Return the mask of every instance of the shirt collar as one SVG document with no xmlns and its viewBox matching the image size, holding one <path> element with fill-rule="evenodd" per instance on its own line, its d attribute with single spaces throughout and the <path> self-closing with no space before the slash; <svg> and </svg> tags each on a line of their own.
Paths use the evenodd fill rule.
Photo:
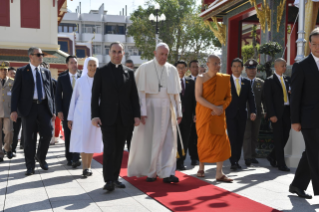
<svg viewBox="0 0 319 212">
<path fill-rule="evenodd" d="M 315 56 L 311 53 L 313 57 L 314 58 L 316 63 L 318 63 L 319 62 L 319 58 Z"/>
<path fill-rule="evenodd" d="M 234 80 L 239 79 L 240 81 L 241 77 L 237 77 L 239 78 L 235 77 L 232 73 L 232 76 Z"/>
<path fill-rule="evenodd" d="M 194 79 L 196 79 L 196 77 L 192 75 L 190 76 Z"/>
<path fill-rule="evenodd" d="M 121 67 L 122 64 L 115 64 L 111 62 L 110 63 L 111 65 L 116 68 Z"/>
<path fill-rule="evenodd" d="M 276 73 L 276 70 L 275 72 L 276 76 L 280 79 L 280 78 L 284 76 L 284 75 L 281 76 Z"/>
<path fill-rule="evenodd" d="M 70 70 L 69 73 L 69 74 L 72 79 L 72 76 L 76 76 L 74 77 L 77 78 L 77 73 L 73 74 L 70 73 Z"/>
<path fill-rule="evenodd" d="M 36 67 L 30 63 L 29 62 L 32 72 L 33 70 L 34 72 L 35 68 L 39 68 L 37 69 L 40 70 L 40 66 Z"/>
</svg>

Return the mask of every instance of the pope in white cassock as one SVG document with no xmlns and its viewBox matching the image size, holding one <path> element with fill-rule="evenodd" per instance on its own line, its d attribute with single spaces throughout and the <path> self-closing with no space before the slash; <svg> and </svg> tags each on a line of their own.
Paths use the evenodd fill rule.
<svg viewBox="0 0 319 212">
<path fill-rule="evenodd" d="M 74 88 L 69 108 L 68 119 L 68 125 L 71 131 L 70 148 L 70 152 L 74 152 L 81 153 L 83 170 L 83 176 L 87 177 L 92 175 L 91 164 L 93 156 L 93 153 L 99 153 L 103 152 L 103 146 L 101 130 L 91 124 L 91 107 L 92 89 L 94 77 L 96 70 L 98 66 L 98 61 L 95 57 L 90 57 L 85 60 L 84 65 L 83 71 L 80 79 L 77 80 Z"/>
<path fill-rule="evenodd" d="M 169 49 L 168 45 L 164 43 L 159 43 L 154 52 L 155 58 L 152 60 L 141 65 L 135 73 L 136 81 L 141 107 L 141 120 L 142 124 L 135 128 L 134 134 L 132 139 L 131 148 L 129 155 L 128 168 L 128 176 L 147 176 L 147 182 L 152 182 L 156 180 L 156 177 L 163 178 L 164 183 L 179 182 L 179 180 L 175 175 L 177 150 L 177 126 L 180 122 L 182 118 L 181 104 L 180 95 L 181 89 L 179 81 L 178 71 L 174 66 L 167 62 L 167 58 L 169 54 Z"/>
</svg>

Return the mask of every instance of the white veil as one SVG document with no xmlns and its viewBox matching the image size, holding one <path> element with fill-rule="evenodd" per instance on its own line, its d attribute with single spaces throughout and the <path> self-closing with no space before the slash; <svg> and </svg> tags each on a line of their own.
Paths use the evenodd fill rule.
<svg viewBox="0 0 319 212">
<path fill-rule="evenodd" d="M 89 61 L 93 60 L 97 62 L 96 63 L 97 67 L 99 67 L 99 62 L 97 58 L 93 57 L 88 57 L 87 59 L 86 57 L 84 64 L 82 72 L 81 77 L 86 76 L 88 72 L 88 65 Z"/>
</svg>

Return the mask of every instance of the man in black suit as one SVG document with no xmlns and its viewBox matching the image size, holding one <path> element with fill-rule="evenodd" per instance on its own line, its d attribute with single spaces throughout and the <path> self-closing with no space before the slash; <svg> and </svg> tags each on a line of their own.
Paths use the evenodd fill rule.
<svg viewBox="0 0 319 212">
<path fill-rule="evenodd" d="M 231 169 L 234 170 L 240 169 L 241 167 L 238 163 L 239 159 L 240 160 L 243 142 L 246 123 L 247 117 L 246 102 L 248 102 L 250 109 L 250 120 L 253 121 L 256 119 L 256 109 L 254 95 L 252 91 L 251 84 L 250 80 L 247 79 L 240 76 L 243 70 L 243 61 L 239 58 L 235 58 L 232 62 L 231 67 L 232 75 L 230 79 L 231 87 L 232 101 L 229 106 L 226 110 L 226 116 L 228 136 L 231 144 L 231 152 L 232 154 L 230 158 L 231 165 Z"/>
<path fill-rule="evenodd" d="M 97 127 L 101 127 L 103 138 L 104 147 L 103 162 L 103 174 L 106 184 L 103 188 L 109 191 L 114 190 L 114 186 L 121 188 L 125 188 L 125 185 L 118 180 L 122 161 L 123 151 L 128 130 L 129 130 L 134 123 L 137 127 L 140 122 L 140 110 L 139 99 L 133 71 L 125 66 L 121 65 L 121 62 L 124 55 L 124 45 L 118 42 L 116 42 L 111 44 L 109 53 L 111 60 L 107 65 L 97 69 L 94 79 L 92 91 L 91 110 L 92 124 Z"/>
<path fill-rule="evenodd" d="M 278 166 L 278 169 L 282 171 L 290 171 L 290 169 L 286 166 L 284 156 L 284 148 L 288 140 L 291 127 L 290 112 L 290 96 L 289 92 L 290 88 L 290 78 L 283 75 L 286 70 L 286 60 L 280 58 L 275 61 L 275 73 L 266 80 L 264 86 L 264 95 L 266 104 L 267 112 L 267 116 L 270 120 L 272 124 L 275 146 L 275 148 L 270 153 L 267 157 L 268 160 L 273 167 Z"/>
<path fill-rule="evenodd" d="M 303 153 L 296 171 L 294 179 L 290 186 L 289 190 L 291 193 L 295 193 L 300 197 L 310 199 L 313 197 L 305 192 L 309 184 L 311 179 L 313 187 L 314 195 L 319 195 L 319 119 L 318 121 L 319 113 L 319 97 L 316 93 L 319 89 L 319 35 L 319 29 L 315 28 L 310 34 L 309 39 L 309 45 L 311 50 L 311 54 L 303 60 L 294 64 L 292 69 L 291 84 L 291 116 L 292 128 L 296 131 L 301 132 L 304 138 L 306 148 Z"/>
<path fill-rule="evenodd" d="M 49 146 L 50 141 L 52 137 L 52 120 L 55 120 L 55 101 L 53 97 L 53 89 L 50 70 L 40 67 L 40 65 L 43 61 L 43 54 L 40 48 L 35 47 L 31 47 L 28 51 L 30 62 L 30 64 L 20 68 L 17 71 L 12 91 L 11 106 L 11 118 L 15 123 L 19 113 L 22 119 L 22 123 L 24 130 L 24 137 L 25 141 L 24 148 L 25 157 L 27 170 L 25 175 L 30 175 L 34 174 L 35 162 L 36 143 L 32 138 L 35 126 L 37 124 L 39 128 L 40 138 L 38 149 L 36 157 L 42 169 L 48 170 L 48 165 L 45 161 Z"/>
<path fill-rule="evenodd" d="M 177 165 L 176 169 L 179 170 L 186 170 L 185 166 L 184 165 L 184 161 L 186 157 L 188 146 L 189 140 L 188 142 L 191 127 L 194 122 L 193 118 L 195 114 L 195 106 L 196 102 L 195 97 L 195 84 L 194 80 L 187 78 L 184 77 L 185 74 L 187 70 L 187 63 L 184 61 L 178 61 L 174 64 L 179 73 L 180 81 L 182 90 L 180 94 L 181 101 L 182 105 L 183 118 L 179 126 L 183 143 L 185 154 L 184 156 L 183 154 L 180 142 L 180 138 L 178 135 L 178 151 L 179 157 L 177 160 Z"/>
<path fill-rule="evenodd" d="M 193 165 L 194 166 L 199 164 L 199 161 L 197 149 L 197 140 L 196 123 L 194 122 L 192 122 L 189 135 L 188 147 L 190 156 L 191 158 L 191 165 Z M 193 80 L 195 85 L 195 82 L 199 72 L 199 64 L 197 60 L 193 60 L 189 62 L 189 69 L 191 73 L 191 75 L 190 76 L 185 79 L 188 79 Z M 196 108 L 196 99 L 195 102 L 194 108 Z M 193 119 L 195 119 L 195 115 L 194 113 Z"/>
<path fill-rule="evenodd" d="M 67 120 L 70 102 L 72 97 L 73 89 L 75 85 L 76 81 L 80 76 L 78 72 L 78 62 L 76 56 L 68 56 L 66 60 L 66 65 L 68 70 L 59 75 L 57 85 L 55 98 L 56 102 L 56 106 L 58 114 L 58 116 L 62 122 L 64 131 L 65 143 L 65 156 L 67 160 L 67 165 L 75 168 L 81 165 L 81 163 L 79 160 L 79 153 L 70 153 L 69 149 L 70 145 L 70 138 L 71 132 L 68 126 L 68 122 Z"/>
</svg>

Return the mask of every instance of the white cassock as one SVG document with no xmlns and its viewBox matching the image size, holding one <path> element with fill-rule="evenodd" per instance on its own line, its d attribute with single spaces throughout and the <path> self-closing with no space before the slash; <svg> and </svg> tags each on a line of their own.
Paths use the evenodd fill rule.
<svg viewBox="0 0 319 212">
<path fill-rule="evenodd" d="M 159 65 L 155 58 L 154 59 L 141 65 L 135 74 L 141 109 L 141 116 L 147 116 L 145 125 L 141 124 L 135 128 L 130 149 L 128 165 L 128 176 L 138 176 L 136 177 L 146 176 L 152 178 L 158 177 L 163 178 L 175 175 L 177 150 L 177 117 L 182 117 L 180 95 L 181 87 L 179 81 L 179 77 L 177 69 L 172 65 L 166 62 L 164 66 Z M 159 80 L 161 85 L 163 87 L 159 87 Z"/>
<path fill-rule="evenodd" d="M 73 122 L 71 133 L 70 144 L 70 152 L 85 153 L 98 153 L 103 152 L 103 145 L 102 138 L 101 129 L 96 127 L 92 125 L 91 120 L 91 107 L 92 87 L 94 78 L 90 78 L 90 77 L 86 75 L 76 80 L 76 83 L 73 91 L 69 109 L 68 120 Z"/>
</svg>

